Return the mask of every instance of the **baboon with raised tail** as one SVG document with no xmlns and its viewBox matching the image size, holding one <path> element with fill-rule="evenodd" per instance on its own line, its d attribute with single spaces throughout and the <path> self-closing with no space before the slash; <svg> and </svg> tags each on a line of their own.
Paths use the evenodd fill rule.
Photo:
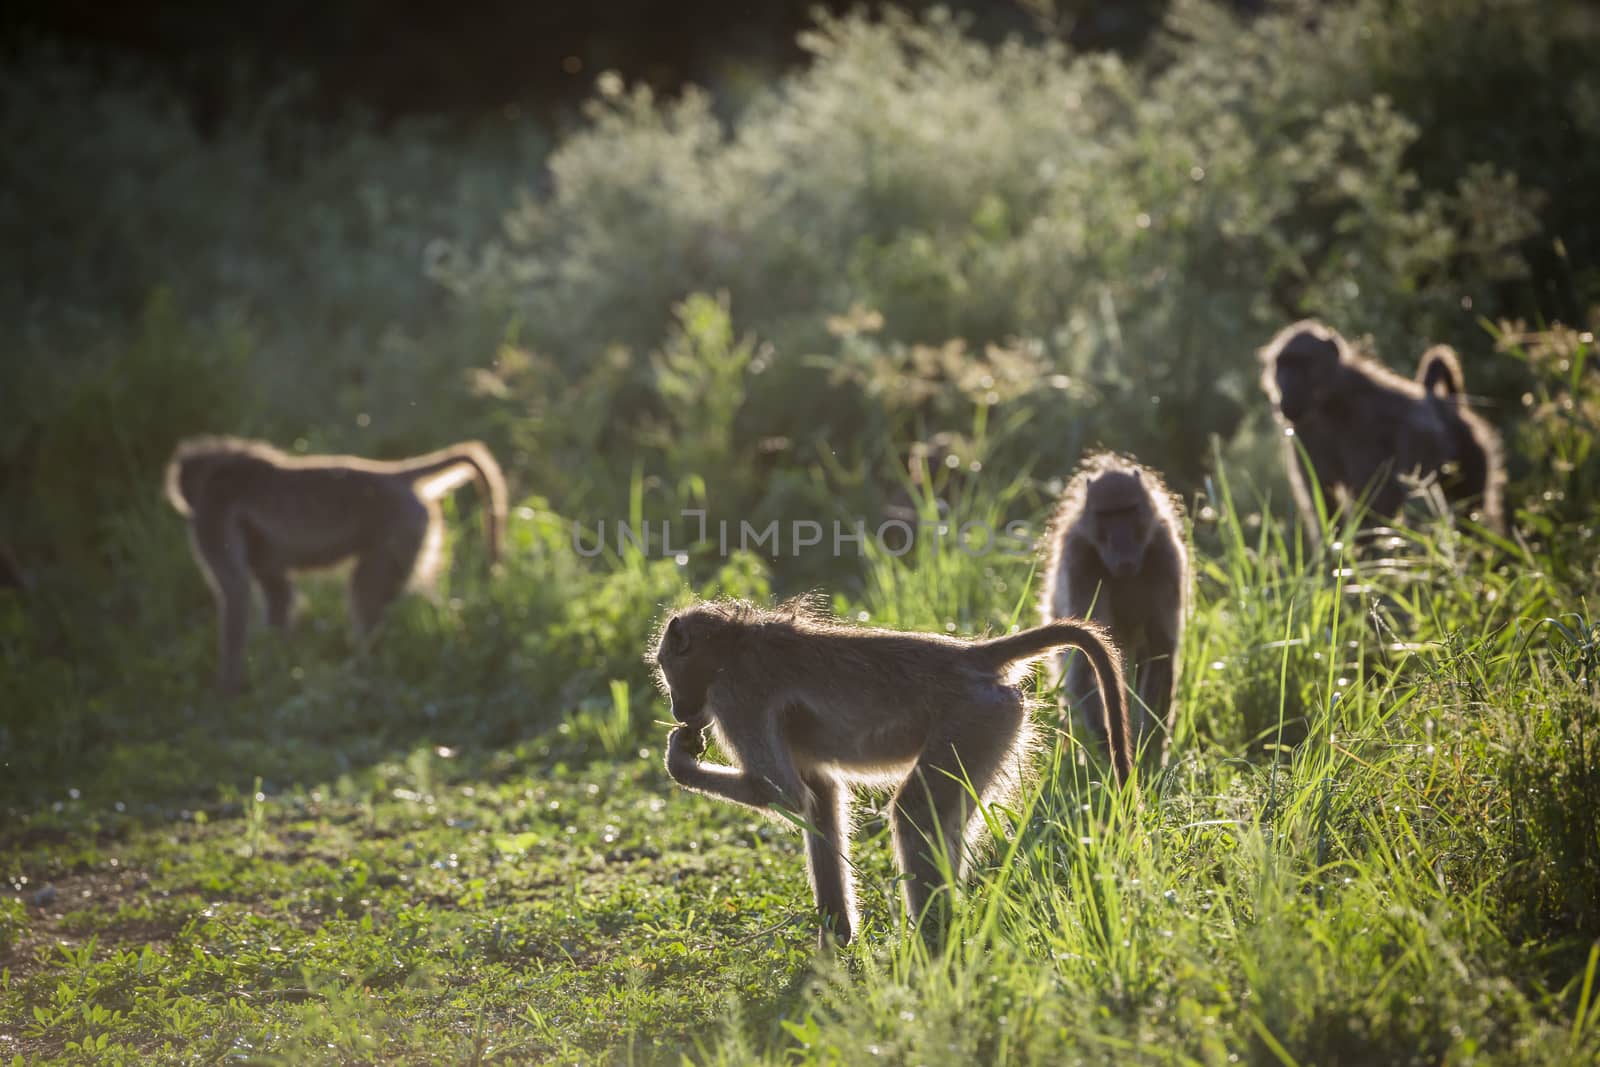
<svg viewBox="0 0 1600 1067">
<path fill-rule="evenodd" d="M 1028 662 L 1062 646 L 1083 649 L 1102 685 L 1116 780 L 1124 783 L 1130 772 L 1123 680 L 1116 648 L 1098 625 L 1073 618 L 985 641 L 853 626 L 823 615 L 801 600 L 772 609 L 741 602 L 705 602 L 670 616 L 650 654 L 678 725 L 668 737 L 666 772 L 683 787 L 758 810 L 783 809 L 805 826 L 807 862 L 825 947 L 829 935 L 847 944 L 859 927 L 849 855 L 850 799 L 855 789 L 894 788 L 891 823 L 908 920 L 920 919 L 949 869 L 959 880 L 983 826 L 975 805 L 1009 801 L 1034 746 L 1029 709 L 1019 682 Z M 703 762 L 708 730 L 736 765 Z"/>
<path fill-rule="evenodd" d="M 501 469 L 481 442 L 469 441 L 411 459 L 384 461 L 337 455 L 291 456 L 261 441 L 209 436 L 187 439 L 178 445 L 166 469 L 165 490 L 171 505 L 188 520 L 193 555 L 212 588 L 218 604 L 220 660 L 216 685 L 225 692 L 237 692 L 243 685 L 243 651 L 253 580 L 262 590 L 269 625 L 287 629 L 294 609 L 290 572 L 331 566 L 355 558 L 349 585 L 349 610 L 358 632 L 368 634 L 406 585 L 431 581 L 443 535 L 438 499 L 467 480 L 475 480 L 483 496 L 486 551 L 491 566 L 499 559 L 506 514 L 506 492 Z"/>
</svg>

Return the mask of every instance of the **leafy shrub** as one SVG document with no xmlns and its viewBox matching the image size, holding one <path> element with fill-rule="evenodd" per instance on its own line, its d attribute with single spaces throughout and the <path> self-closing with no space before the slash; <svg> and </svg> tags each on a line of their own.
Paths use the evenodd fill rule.
<svg viewBox="0 0 1600 1067">
<path fill-rule="evenodd" d="M 504 235 L 474 256 L 460 249 L 441 275 L 460 290 L 525 307 L 529 339 L 563 365 L 583 360 L 599 341 L 643 346 L 683 292 L 726 289 L 745 324 L 774 345 L 774 369 L 817 347 L 826 318 L 856 303 L 882 314 L 884 348 L 962 340 L 971 351 L 1018 336 L 1041 348 L 1045 369 L 1081 381 L 1095 418 L 1078 411 L 1071 445 L 1106 439 L 1165 464 L 1181 486 L 1197 485 L 1211 435 L 1231 436 L 1256 400 L 1251 352 L 1281 319 L 1313 309 L 1402 353 L 1427 336 L 1458 333 L 1463 294 L 1490 303 L 1494 281 L 1521 276 L 1520 244 L 1538 225 L 1514 175 L 1463 158 L 1449 180 L 1423 185 L 1412 169 L 1420 128 L 1386 98 L 1338 94 L 1320 69 L 1307 73 L 1306 37 L 1336 39 L 1372 13 L 1361 7 L 1326 14 L 1327 29 L 1309 35 L 1285 14 L 1243 26 L 1207 7 L 1183 4 L 1172 28 L 1190 39 L 1171 64 L 1147 75 L 1106 57 L 1067 58 L 1055 45 L 979 44 L 946 15 L 823 16 L 804 40 L 814 64 L 721 129 L 703 95 L 663 103 L 606 75 L 588 125 L 552 155 L 549 199 L 527 201 L 509 216 Z M 848 406 L 831 420 L 833 444 L 869 435 Z M 812 392 L 820 383 L 780 372 L 775 378 Z"/>
</svg>

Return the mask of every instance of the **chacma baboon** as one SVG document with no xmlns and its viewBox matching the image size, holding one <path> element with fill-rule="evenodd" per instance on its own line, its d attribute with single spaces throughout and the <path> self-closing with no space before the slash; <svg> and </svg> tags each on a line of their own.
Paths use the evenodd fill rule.
<svg viewBox="0 0 1600 1067">
<path fill-rule="evenodd" d="M 1138 700 L 1129 709 L 1133 750 L 1148 767 L 1164 765 L 1174 724 L 1178 653 L 1185 621 L 1190 575 L 1180 502 L 1168 492 L 1159 474 L 1129 458 L 1102 451 L 1085 459 L 1063 492 L 1049 528 L 1045 577 L 1040 603 L 1041 621 L 1065 617 L 1089 618 L 1107 628 L 1120 652 Z M 1103 715 L 1083 657 L 1068 653 L 1056 658 L 1051 671 L 1069 701 L 1081 708 L 1089 728 L 1104 742 Z"/>
<path fill-rule="evenodd" d="M 290 571 L 328 567 L 353 557 L 357 560 L 349 584 L 349 610 L 359 632 L 368 634 L 385 609 L 413 579 L 423 584 L 431 580 L 443 534 L 437 499 L 466 480 L 475 479 L 487 505 L 484 516 L 486 550 L 491 565 L 498 559 L 506 514 L 505 486 L 500 468 L 483 444 L 469 441 L 413 459 L 378 461 L 349 456 L 290 456 L 263 442 L 210 436 L 181 441 L 166 468 L 165 489 L 172 506 L 187 519 L 195 558 L 218 601 L 220 641 L 219 687 L 235 692 L 243 682 L 242 658 L 252 579 L 262 588 L 268 624 L 280 629 L 288 627 L 294 607 Z"/>
<path fill-rule="evenodd" d="M 1028 706 L 1018 685 L 1025 663 L 1061 646 L 1081 647 L 1090 658 L 1105 695 L 1116 781 L 1124 782 L 1131 771 L 1120 659 L 1104 631 L 1092 623 L 1068 619 L 1012 635 L 976 641 L 847 625 L 793 601 L 772 610 L 737 601 L 704 603 L 672 615 L 656 644 L 653 657 L 679 723 L 668 738 L 666 768 L 673 780 L 690 789 L 757 809 L 782 807 L 805 823 L 809 874 L 824 932 L 848 943 L 858 924 L 848 852 L 849 806 L 853 788 L 895 788 L 891 826 L 909 919 L 919 919 L 940 883 L 941 858 L 959 879 L 981 828 L 974 797 L 996 804 L 1013 796 L 1033 740 Z M 708 726 L 737 767 L 700 762 Z"/>
<path fill-rule="evenodd" d="M 1452 504 L 1477 505 L 1484 525 L 1496 531 L 1504 530 L 1503 501 L 1505 477 L 1502 445 L 1498 433 L 1483 419 L 1468 408 L 1463 375 L 1457 353 L 1450 346 L 1441 344 L 1430 347 L 1419 360 L 1416 378 L 1437 408 L 1454 443 L 1454 458 L 1441 469 L 1440 482 L 1445 497 Z"/>
<path fill-rule="evenodd" d="M 1261 352 L 1263 386 L 1285 431 L 1286 464 L 1297 504 L 1313 538 L 1320 532 L 1312 488 L 1321 493 L 1327 511 L 1335 516 L 1362 500 L 1373 518 L 1397 516 L 1407 499 L 1410 479 L 1449 479 L 1455 469 L 1470 467 L 1475 460 L 1463 456 L 1465 410 L 1457 399 L 1428 392 L 1420 381 L 1407 379 L 1355 351 L 1341 335 L 1313 319 L 1286 326 Z M 1440 370 L 1424 368 L 1422 373 L 1436 382 Z"/>
</svg>

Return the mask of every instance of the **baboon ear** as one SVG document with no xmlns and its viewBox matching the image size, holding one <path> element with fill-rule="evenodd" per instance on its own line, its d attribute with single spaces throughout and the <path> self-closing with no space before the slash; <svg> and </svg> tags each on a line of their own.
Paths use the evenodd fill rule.
<svg viewBox="0 0 1600 1067">
<path fill-rule="evenodd" d="M 678 656 L 688 652 L 691 643 L 688 624 L 680 617 L 674 617 L 669 623 L 664 638 L 664 644 L 668 652 Z"/>
</svg>

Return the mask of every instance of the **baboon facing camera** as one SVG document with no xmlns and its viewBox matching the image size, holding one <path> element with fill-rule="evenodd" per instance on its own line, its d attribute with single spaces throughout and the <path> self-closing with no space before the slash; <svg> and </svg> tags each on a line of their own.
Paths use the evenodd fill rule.
<svg viewBox="0 0 1600 1067">
<path fill-rule="evenodd" d="M 1129 707 L 1131 742 L 1142 763 L 1156 768 L 1166 763 L 1174 722 L 1178 656 L 1186 615 L 1190 573 L 1180 502 L 1169 493 L 1158 474 L 1130 459 L 1102 451 L 1085 459 L 1063 492 L 1050 526 L 1040 610 L 1041 621 L 1070 616 L 1090 619 L 1107 627 L 1122 656 L 1137 698 Z M 1099 698 L 1082 657 L 1066 653 L 1052 661 L 1052 674 L 1069 703 L 1080 708 L 1091 731 L 1105 743 Z"/>
<path fill-rule="evenodd" d="M 858 927 L 857 911 L 848 856 L 852 789 L 895 788 L 891 824 L 908 919 L 919 919 L 941 883 L 942 866 L 961 878 L 969 848 L 981 835 L 976 802 L 999 803 L 1012 797 L 1033 744 L 1028 705 L 1018 684 L 1027 662 L 1063 646 L 1080 647 L 1091 661 L 1103 690 L 1116 780 L 1123 783 L 1130 772 L 1122 673 L 1117 652 L 1098 625 L 1070 619 L 1003 637 L 976 641 L 847 625 L 793 601 L 772 610 L 737 601 L 704 603 L 671 615 L 651 656 L 679 724 L 669 735 L 666 758 L 668 775 L 686 788 L 756 809 L 783 808 L 805 824 L 808 871 L 824 932 L 847 944 Z M 701 762 L 708 728 L 737 765 L 732 767 Z"/>
<path fill-rule="evenodd" d="M 491 565 L 498 560 L 506 513 L 505 484 L 499 467 L 484 445 L 470 441 L 412 459 L 381 461 L 348 456 L 290 456 L 263 442 L 227 437 L 197 437 L 180 442 L 166 469 L 165 490 L 171 505 L 187 519 L 194 556 L 218 601 L 220 661 L 216 684 L 228 693 L 243 686 L 243 655 L 252 580 L 262 588 L 268 624 L 280 629 L 288 627 L 294 606 L 290 572 L 327 567 L 355 558 L 348 594 L 351 619 L 361 634 L 370 632 L 388 606 L 409 583 L 431 581 L 443 534 L 437 499 L 467 480 L 475 480 L 484 498 L 486 552 Z"/>
<path fill-rule="evenodd" d="M 1376 519 L 1397 516 L 1409 495 L 1408 480 L 1433 480 L 1449 501 L 1474 501 L 1487 526 L 1500 524 L 1499 445 L 1493 431 L 1466 409 L 1460 391 L 1460 370 L 1452 351 L 1447 358 L 1434 349 L 1424 359 L 1417 380 L 1406 379 L 1356 352 L 1339 333 L 1312 319 L 1286 326 L 1261 352 L 1262 384 L 1285 431 L 1285 457 L 1292 490 L 1305 524 L 1315 538 L 1320 528 L 1312 489 L 1318 490 L 1329 513 L 1336 516 L 1362 499 Z"/>
</svg>

